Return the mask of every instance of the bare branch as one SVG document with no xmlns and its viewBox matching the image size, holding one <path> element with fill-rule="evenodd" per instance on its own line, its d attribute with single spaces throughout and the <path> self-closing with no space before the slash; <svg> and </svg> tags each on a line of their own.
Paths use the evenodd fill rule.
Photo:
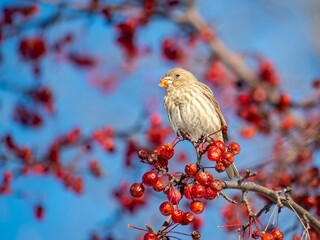
<svg viewBox="0 0 320 240">
<path fill-rule="evenodd" d="M 292 200 L 291 198 L 278 196 L 280 195 L 278 191 L 274 191 L 272 190 L 252 182 L 243 182 L 241 183 L 229 181 L 224 181 L 226 182 L 222 182 L 224 188 L 227 189 L 238 189 L 244 191 L 255 192 L 260 194 L 264 196 L 273 202 L 284 206 L 296 213 L 299 217 L 305 221 L 306 218 L 309 223 L 309 225 L 313 227 L 317 232 L 320 232 L 320 221 L 313 216 L 306 210 Z"/>
</svg>

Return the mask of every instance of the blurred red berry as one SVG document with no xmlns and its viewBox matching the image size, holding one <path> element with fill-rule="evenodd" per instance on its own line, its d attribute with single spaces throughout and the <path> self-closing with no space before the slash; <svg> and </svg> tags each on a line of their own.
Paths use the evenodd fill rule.
<svg viewBox="0 0 320 240">
<path fill-rule="evenodd" d="M 97 62 L 95 58 L 94 57 L 87 54 L 81 53 L 72 52 L 68 54 L 68 58 L 70 62 L 77 66 L 85 68 L 91 68 L 97 65 Z"/>
<path fill-rule="evenodd" d="M 269 61 L 265 59 L 261 59 L 260 62 L 260 64 L 258 70 L 258 74 L 261 79 L 273 86 L 274 86 L 278 85 L 279 81 L 279 78 L 274 68 L 273 64 Z"/>
<path fill-rule="evenodd" d="M 34 210 L 34 214 L 37 220 L 43 220 L 44 216 L 44 209 L 42 205 L 40 204 L 39 204 L 35 206 Z"/>
<path fill-rule="evenodd" d="M 131 58 L 135 56 L 136 55 L 138 50 L 135 41 L 135 33 L 138 26 L 138 22 L 135 20 L 131 19 L 127 20 L 127 21 L 119 23 L 116 27 L 116 29 L 118 33 L 117 38 L 117 42 L 122 48 L 127 56 L 127 57 Z"/>
<path fill-rule="evenodd" d="M 315 79 L 312 83 L 313 88 L 318 89 L 320 89 L 320 79 Z"/>
<path fill-rule="evenodd" d="M 226 71 L 223 65 L 220 61 L 214 60 L 207 69 L 205 75 L 206 80 L 210 83 L 215 85 L 221 83 L 221 82 L 225 76 L 226 75 Z"/>
<path fill-rule="evenodd" d="M 98 178 L 102 176 L 103 175 L 102 170 L 100 164 L 98 160 L 90 160 L 89 163 L 89 169 L 92 175 Z"/>
<path fill-rule="evenodd" d="M 32 37 L 28 37 L 21 40 L 19 44 L 19 51 L 22 58 L 29 61 L 34 61 L 38 60 L 45 55 L 46 51 L 46 45 L 43 37 L 39 36 L 36 36 Z"/>
<path fill-rule="evenodd" d="M 192 226 L 193 230 L 198 230 L 202 227 L 204 222 L 202 218 L 198 217 L 195 217 L 195 218 L 192 223 Z M 192 236 L 195 234 L 196 234 L 195 231 L 193 231 Z M 199 238 L 194 238 L 195 240 L 199 239 L 200 240 L 200 235 Z"/>
<path fill-rule="evenodd" d="M 42 118 L 38 112 L 34 109 L 32 109 L 23 105 L 18 104 L 15 108 L 14 111 L 13 116 L 14 120 L 23 125 L 30 127 L 39 127 L 41 126 L 43 122 Z"/>
<path fill-rule="evenodd" d="M 184 52 L 183 50 L 178 43 L 176 39 L 166 38 L 162 43 L 162 53 L 165 58 L 172 61 L 178 61 L 182 59 L 184 54 Z"/>
<path fill-rule="evenodd" d="M 2 181 L 3 183 L 7 184 L 11 182 L 13 178 L 12 172 L 8 170 L 7 170 L 3 172 Z"/>
<path fill-rule="evenodd" d="M 279 109 L 280 110 L 284 110 L 289 107 L 292 103 L 292 101 L 290 95 L 286 94 L 287 93 L 282 93 L 284 94 L 281 94 L 279 99 L 277 105 Z"/>
</svg>

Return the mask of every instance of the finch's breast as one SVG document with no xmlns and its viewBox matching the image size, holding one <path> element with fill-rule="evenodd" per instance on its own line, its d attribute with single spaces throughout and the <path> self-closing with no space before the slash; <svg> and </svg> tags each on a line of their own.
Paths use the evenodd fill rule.
<svg viewBox="0 0 320 240">
<path fill-rule="evenodd" d="M 218 131 L 221 127 L 221 121 L 215 109 L 214 103 L 207 97 L 202 93 L 201 88 L 197 88 L 196 86 L 192 86 L 194 87 L 175 89 L 167 93 L 164 99 L 165 103 L 165 106 L 171 126 L 176 133 L 179 129 L 187 132 L 194 141 L 198 140 L 202 134 L 210 134 Z M 217 136 L 213 138 L 221 138 L 222 136 L 220 132 L 221 136 Z"/>
</svg>

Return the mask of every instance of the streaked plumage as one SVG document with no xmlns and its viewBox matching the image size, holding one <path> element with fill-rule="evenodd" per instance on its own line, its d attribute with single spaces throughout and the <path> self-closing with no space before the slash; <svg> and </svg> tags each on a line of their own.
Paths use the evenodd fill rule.
<svg viewBox="0 0 320 240">
<path fill-rule="evenodd" d="M 213 133 L 212 138 L 218 140 L 227 141 L 228 137 L 227 133 L 222 133 L 221 128 L 222 126 L 226 126 L 226 122 L 210 88 L 197 80 L 195 76 L 190 72 L 181 68 L 174 68 L 167 72 L 165 76 L 161 79 L 160 86 L 166 87 L 166 94 L 164 98 L 164 104 L 169 120 L 171 126 L 175 132 L 181 130 L 189 134 L 193 141 L 197 141 L 201 136 L 203 134 L 209 135 Z M 226 171 L 230 179 L 234 177 L 239 177 L 239 173 L 233 163 Z"/>
</svg>

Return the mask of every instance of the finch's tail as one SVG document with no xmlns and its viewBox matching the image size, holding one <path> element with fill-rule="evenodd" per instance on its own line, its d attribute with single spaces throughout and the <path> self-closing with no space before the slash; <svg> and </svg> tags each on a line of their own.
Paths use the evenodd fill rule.
<svg viewBox="0 0 320 240">
<path fill-rule="evenodd" d="M 227 176 L 228 174 L 229 179 L 236 178 L 234 177 L 238 178 L 240 177 L 239 174 L 239 173 L 234 163 L 233 164 L 229 166 L 226 170 Z"/>
</svg>

